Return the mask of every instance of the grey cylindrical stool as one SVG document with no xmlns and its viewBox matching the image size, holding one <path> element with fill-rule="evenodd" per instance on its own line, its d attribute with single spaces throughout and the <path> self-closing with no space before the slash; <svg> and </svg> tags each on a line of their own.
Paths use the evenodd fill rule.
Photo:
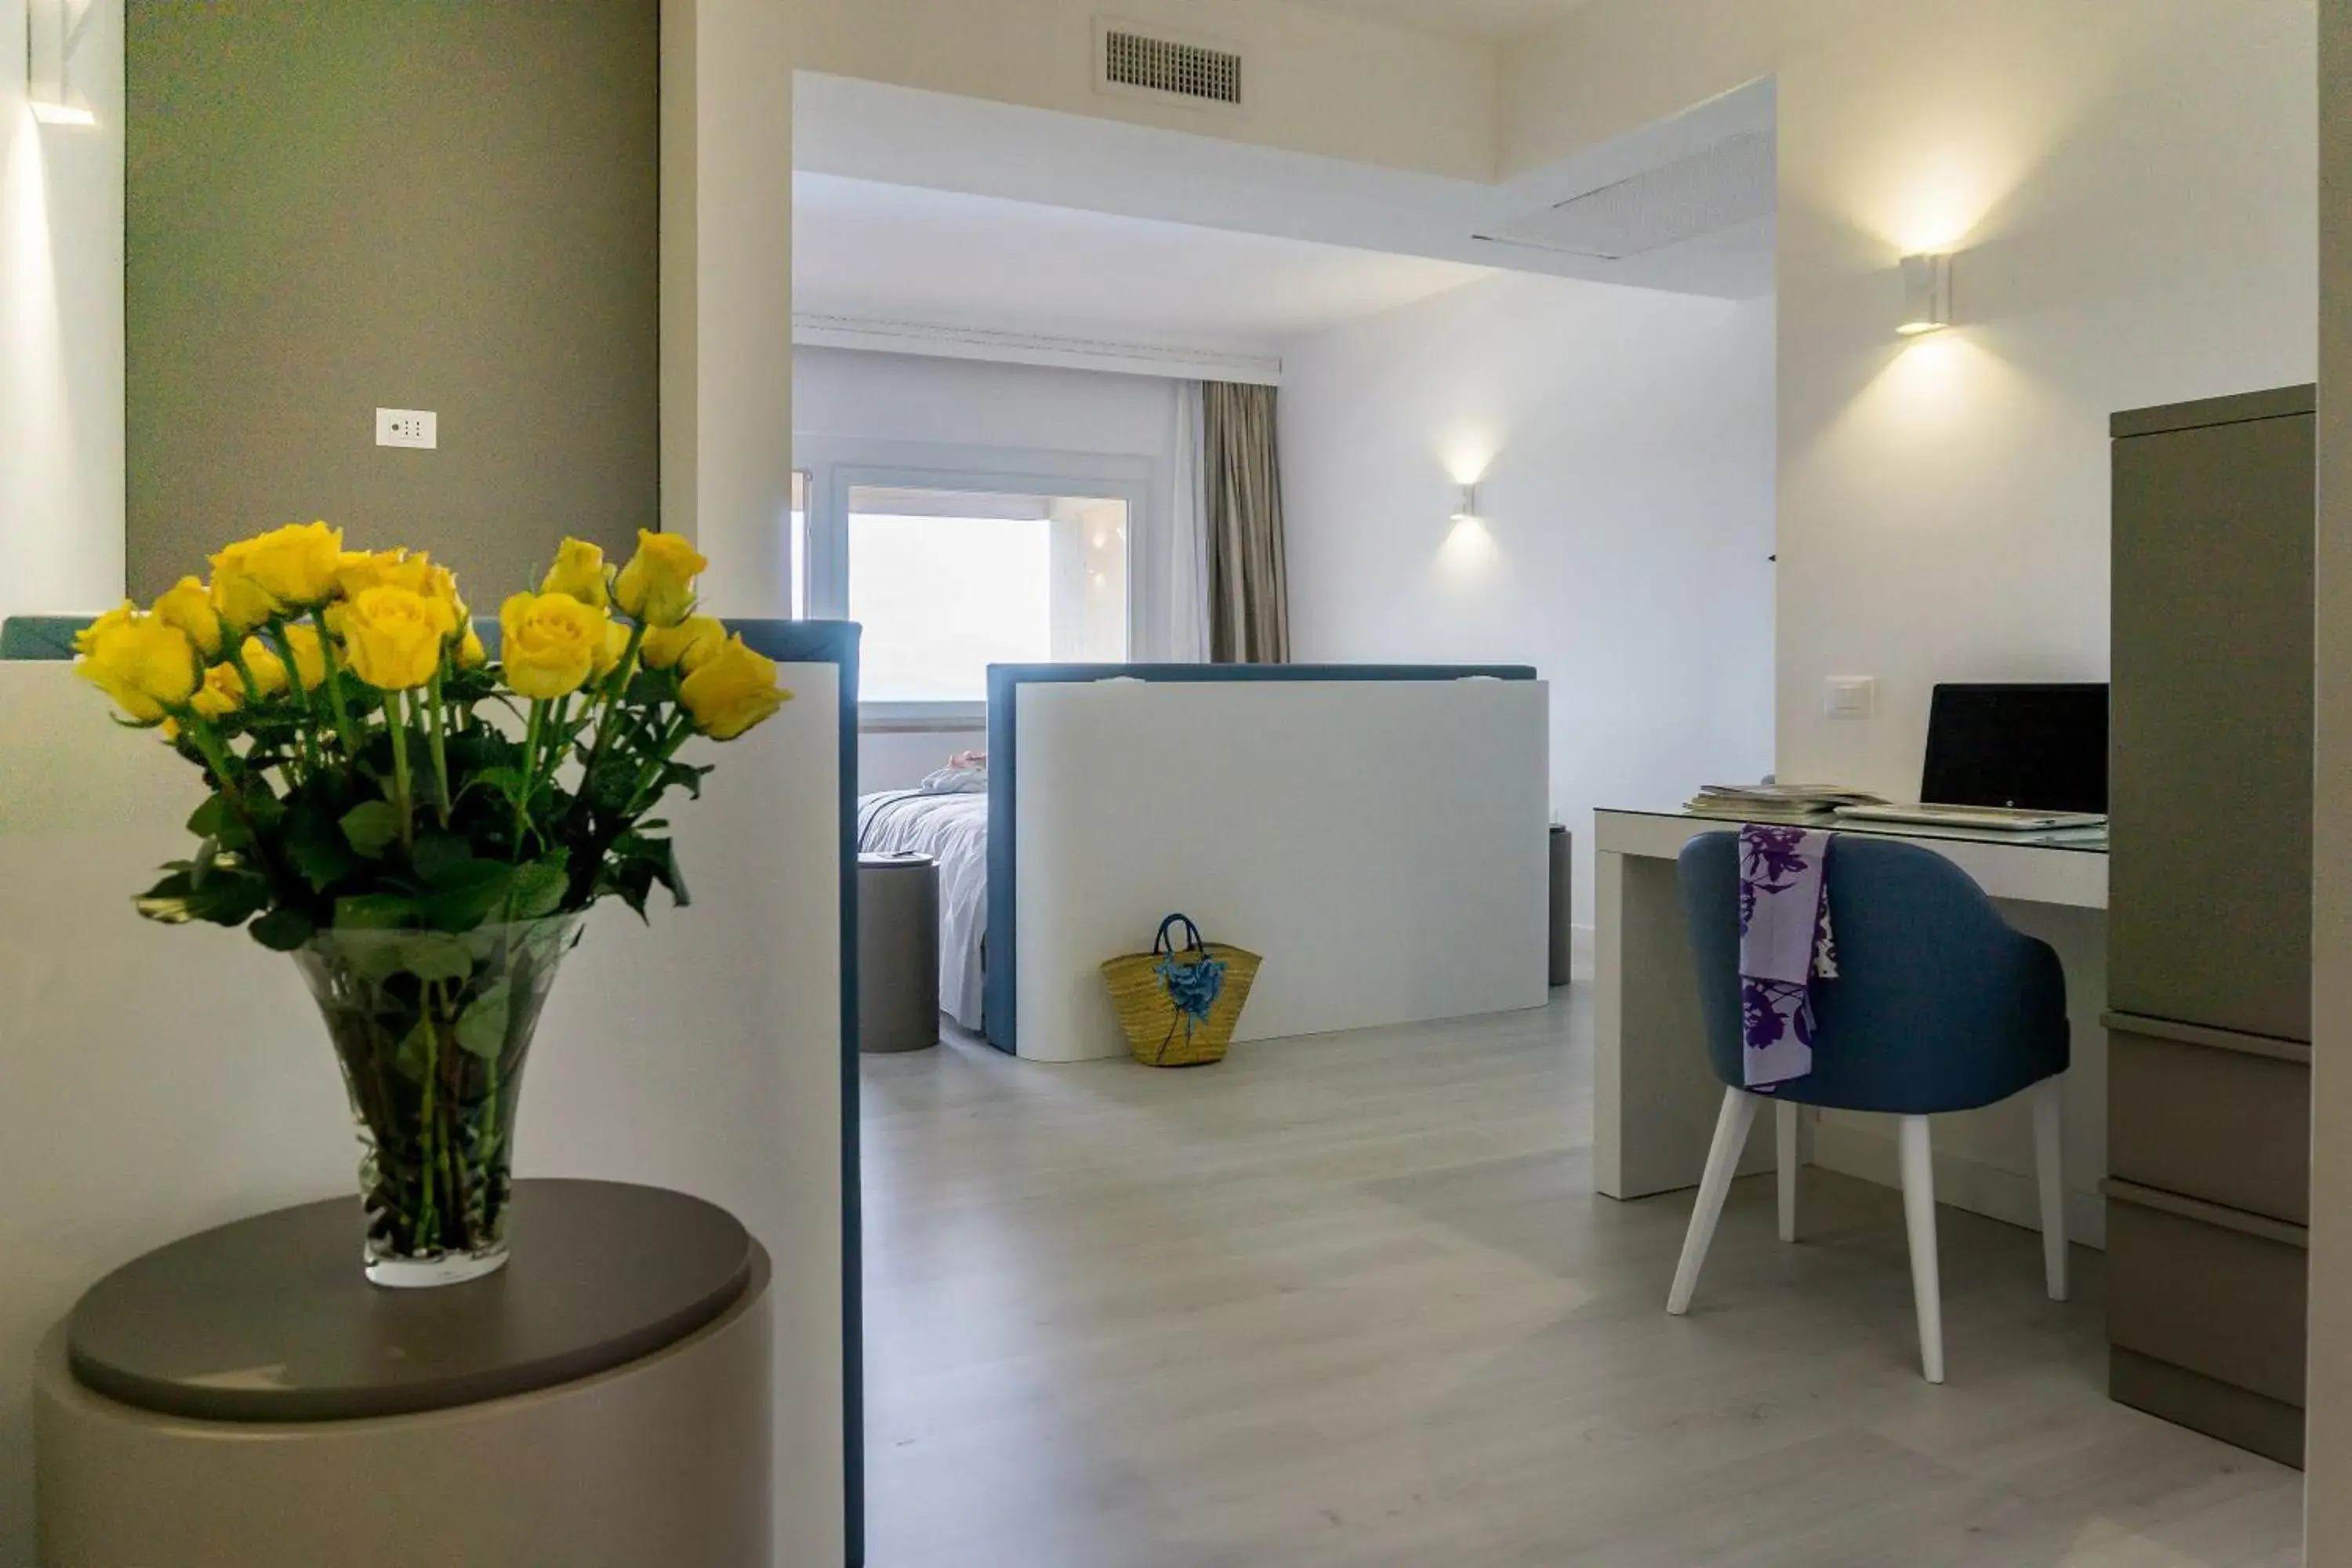
<svg viewBox="0 0 2352 1568">
<path fill-rule="evenodd" d="M 772 1340 L 767 1255 L 725 1211 L 683 1194 L 614 1183 L 520 1182 L 509 1222 L 514 1255 L 499 1273 L 442 1289 L 390 1290 L 367 1284 L 360 1268 L 360 1210 L 352 1198 L 280 1211 L 173 1243 L 100 1281 L 43 1344 L 36 1376 L 37 1522 L 43 1562 L 85 1568 L 415 1568 L 419 1564 L 499 1564 L 502 1568 L 638 1568 L 672 1562 L 710 1568 L 772 1568 Z"/>
<path fill-rule="evenodd" d="M 1558 987 L 1569 984 L 1572 977 L 1572 836 L 1565 826 L 1552 825 L 1549 837 L 1549 986 Z"/>
<path fill-rule="evenodd" d="M 940 900 L 937 860 L 926 855 L 860 855 L 858 865 L 858 1013 L 860 1049 L 869 1054 L 916 1051 L 935 1045 L 939 1039 Z"/>
</svg>

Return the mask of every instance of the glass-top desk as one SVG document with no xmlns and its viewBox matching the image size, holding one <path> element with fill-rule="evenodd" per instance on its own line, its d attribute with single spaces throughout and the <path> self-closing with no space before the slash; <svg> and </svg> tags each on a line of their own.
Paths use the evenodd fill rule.
<svg viewBox="0 0 2352 1568">
<path fill-rule="evenodd" d="M 1699 834 L 1735 829 L 1743 819 L 1672 809 L 1596 812 L 1594 1169 L 1599 1192 L 1629 1199 L 1697 1184 L 1723 1092 L 1709 1072 L 1675 867 L 1682 847 Z M 2104 1245 L 2104 1207 L 2096 1188 L 2105 1173 L 2105 931 L 2108 860 L 2104 829 L 2022 834 L 1984 829 L 1779 816 L 1757 820 L 1915 843 L 1950 858 L 2002 904 L 2011 922 L 2053 943 L 2066 971 L 2075 1058 L 2065 1097 L 2070 1228 L 2076 1240 Z M 2038 1226 L 2028 1142 L 2018 1108 L 1998 1106 L 1938 1121 L 1938 1200 L 2030 1226 Z M 1830 1112 L 1810 1131 L 1813 1163 L 1891 1184 L 1895 1170 L 1891 1122 Z M 1741 1172 L 1769 1169 L 1774 1152 L 1760 1126 Z"/>
</svg>

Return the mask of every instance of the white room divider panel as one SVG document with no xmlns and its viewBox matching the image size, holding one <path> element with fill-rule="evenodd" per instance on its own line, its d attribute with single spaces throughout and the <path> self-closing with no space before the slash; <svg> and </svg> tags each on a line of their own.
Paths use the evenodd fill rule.
<svg viewBox="0 0 2352 1568">
<path fill-rule="evenodd" d="M 1236 1037 L 1253 1039 L 1538 1006 L 1548 999 L 1548 687 L 1538 680 L 1108 680 L 1019 686 L 1016 798 L 1020 1056 L 1061 1061 L 1118 1054 L 1126 1049 L 1097 966 L 1105 959 L 1148 945 L 1162 915 L 1182 910 L 1208 934 L 1265 957 Z"/>
</svg>

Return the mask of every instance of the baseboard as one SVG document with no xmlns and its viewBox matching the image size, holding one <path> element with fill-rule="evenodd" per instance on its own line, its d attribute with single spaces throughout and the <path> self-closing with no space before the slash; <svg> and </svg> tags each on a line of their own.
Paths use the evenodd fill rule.
<svg viewBox="0 0 2352 1568">
<path fill-rule="evenodd" d="M 1934 1155 L 1936 1194 L 1938 1202 L 2038 1232 L 2041 1228 L 2038 1188 L 2032 1177 L 1938 1151 Z M 1885 1119 L 1885 1131 L 1817 1118 L 1811 1127 L 1813 1165 L 1888 1186 L 1900 1186 L 1899 1163 L 1893 1119 Z M 2105 1243 L 2105 1201 L 2098 1193 L 2070 1189 L 2066 1194 L 2069 1241 L 2104 1251 Z"/>
</svg>

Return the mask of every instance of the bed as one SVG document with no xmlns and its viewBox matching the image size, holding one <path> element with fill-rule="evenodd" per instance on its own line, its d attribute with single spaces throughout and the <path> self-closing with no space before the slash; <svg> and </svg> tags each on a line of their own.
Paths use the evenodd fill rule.
<svg viewBox="0 0 2352 1568">
<path fill-rule="evenodd" d="M 857 814 L 857 840 L 859 854 L 924 854 L 939 862 L 940 913 L 940 991 L 941 1007 L 963 1028 L 978 1033 L 983 1026 L 983 957 L 987 911 L 988 795 L 982 789 L 941 794 L 922 790 L 885 791 L 860 796 Z"/>
</svg>

